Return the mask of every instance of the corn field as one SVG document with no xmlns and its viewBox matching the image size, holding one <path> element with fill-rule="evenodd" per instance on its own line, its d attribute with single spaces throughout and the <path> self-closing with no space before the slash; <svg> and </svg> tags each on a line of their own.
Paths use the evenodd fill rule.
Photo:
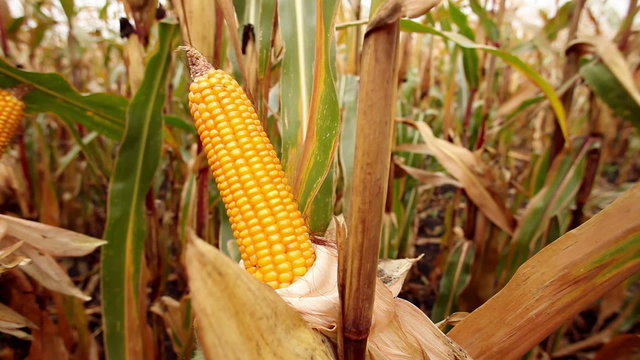
<svg viewBox="0 0 640 360">
<path fill-rule="evenodd" d="M 636 0 L 340 0 L 0 0 L 0 359 L 329 359 L 407 360 L 412 359 L 640 359 L 640 6 Z"/>
</svg>

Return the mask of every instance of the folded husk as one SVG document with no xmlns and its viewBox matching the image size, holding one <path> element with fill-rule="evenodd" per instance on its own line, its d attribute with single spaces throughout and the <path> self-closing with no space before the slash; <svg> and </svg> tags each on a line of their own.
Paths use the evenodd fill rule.
<svg viewBox="0 0 640 360">
<path fill-rule="evenodd" d="M 384 262 L 384 268 L 378 271 L 372 326 L 368 342 L 368 356 L 373 360 L 393 360 L 430 359 L 434 360 L 471 359 L 468 354 L 437 328 L 423 312 L 407 301 L 396 297 L 401 288 L 402 281 L 410 267 L 417 259 L 404 259 Z M 307 274 L 289 287 L 275 290 L 286 302 L 296 309 L 309 324 L 335 341 L 337 334 L 338 321 L 341 317 L 337 281 L 337 251 L 332 246 L 316 246 L 316 262 Z M 380 277 L 382 273 L 390 285 L 385 285 Z"/>
</svg>

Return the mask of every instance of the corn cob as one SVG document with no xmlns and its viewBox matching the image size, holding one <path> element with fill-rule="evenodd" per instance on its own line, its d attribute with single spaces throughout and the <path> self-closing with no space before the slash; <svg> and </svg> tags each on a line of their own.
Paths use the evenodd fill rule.
<svg viewBox="0 0 640 360">
<path fill-rule="evenodd" d="M 242 89 L 232 77 L 223 71 L 212 67 L 196 49 L 186 48 L 193 82 L 190 86 L 189 101 L 192 115 L 211 169 L 227 211 L 234 236 L 237 242 L 245 268 L 258 279 L 275 288 L 284 288 L 306 273 L 315 261 L 315 255 L 306 224 L 296 204 L 277 155 L 264 130 L 252 104 Z"/>
<path fill-rule="evenodd" d="M 17 129 L 23 116 L 24 103 L 11 92 L 0 88 L 0 156 L 2 156 L 6 148 Z"/>
</svg>

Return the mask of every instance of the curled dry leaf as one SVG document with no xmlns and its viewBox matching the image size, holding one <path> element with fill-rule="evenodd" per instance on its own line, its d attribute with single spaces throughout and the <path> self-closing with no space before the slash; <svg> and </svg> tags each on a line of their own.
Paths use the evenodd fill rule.
<svg viewBox="0 0 640 360">
<path fill-rule="evenodd" d="M 196 318 L 198 340 L 206 358 L 219 360 L 230 359 L 319 359 L 335 359 L 332 348 L 325 337 L 310 328 L 297 313 L 283 302 L 271 288 L 257 280 L 226 256 L 212 246 L 199 239 L 191 230 L 190 241 L 187 246 L 186 255 L 187 270 Z"/>
<path fill-rule="evenodd" d="M 167 296 L 163 296 L 151 306 L 151 311 L 160 316 L 165 324 L 166 330 L 171 340 L 174 350 L 179 358 L 186 358 L 194 352 L 193 330 L 191 312 L 191 302 L 188 296 L 182 297 L 179 301 Z"/>
<path fill-rule="evenodd" d="M 36 325 L 26 318 L 0 302 L 0 332 L 15 336 L 21 339 L 26 340 L 30 340 L 33 338 L 29 334 L 18 329 L 25 327 L 28 327 L 38 329 L 37 325 Z"/>
<path fill-rule="evenodd" d="M 0 229 L 0 250 L 0 274 L 15 267 L 28 264 L 31 260 L 15 253 L 16 250 L 22 246 L 25 243 L 21 241 L 15 241 L 11 239 L 3 239 L 2 229 Z"/>
<path fill-rule="evenodd" d="M 105 241 L 71 231 L 44 224 L 3 215 L 0 215 L 0 274 L 5 269 L 18 267 L 48 289 L 79 298 L 86 301 L 91 299 L 77 288 L 61 266 L 57 263 L 53 256 L 82 256 L 91 252 L 97 247 L 105 243 Z"/>
<path fill-rule="evenodd" d="M 57 227 L 4 215 L 0 215 L 0 227 L 7 227 L 4 232 L 5 236 L 10 236 L 23 241 L 28 244 L 47 254 L 54 256 L 83 256 L 89 254 L 99 246 L 105 244 L 105 241 L 82 234 Z"/>
<path fill-rule="evenodd" d="M 462 183 L 467 194 L 471 199 L 492 222 L 509 234 L 513 234 L 515 221 L 511 212 L 507 209 L 503 199 L 493 190 L 495 176 L 491 174 L 491 170 L 477 155 L 465 148 L 436 137 L 429 126 L 423 122 L 414 122 L 406 121 L 406 123 L 417 128 L 425 142 L 424 146 L 452 176 Z"/>
<path fill-rule="evenodd" d="M 30 263 L 22 266 L 19 268 L 45 287 L 51 290 L 76 297 L 84 301 L 92 299 L 75 286 L 67 274 L 52 256 L 41 252 L 29 245 L 24 245 L 15 252 L 27 258 L 31 259 Z"/>
<path fill-rule="evenodd" d="M 407 275 L 411 267 L 425 255 L 421 253 L 416 259 L 381 259 L 378 263 L 377 276 L 391 291 L 394 297 L 398 295 L 403 285 Z"/>
<path fill-rule="evenodd" d="M 460 182 L 443 173 L 433 172 L 409 166 L 395 162 L 396 167 L 397 166 L 409 175 L 429 187 L 437 187 L 445 185 L 451 185 L 459 188 L 463 188 L 463 184 Z"/>
<path fill-rule="evenodd" d="M 402 18 L 414 18 L 425 14 L 440 3 L 442 0 L 390 0 L 385 2 L 375 14 L 369 23 L 367 30 L 368 32 L 383 25 L 397 21 Z"/>
<path fill-rule="evenodd" d="M 455 326 L 456 325 L 470 314 L 467 312 L 455 312 L 446 317 L 445 319 L 437 323 L 436 325 L 439 329 L 443 330 L 448 326 L 446 325 L 451 325 Z"/>
</svg>

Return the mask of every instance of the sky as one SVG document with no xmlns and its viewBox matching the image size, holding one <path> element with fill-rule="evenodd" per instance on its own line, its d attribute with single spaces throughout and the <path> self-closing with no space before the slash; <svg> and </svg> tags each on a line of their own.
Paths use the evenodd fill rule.
<svg viewBox="0 0 640 360">
<path fill-rule="evenodd" d="M 76 7 L 83 8 L 87 8 L 91 7 L 98 10 L 90 12 L 84 11 L 80 13 L 77 19 L 76 26 L 88 32 L 98 29 L 103 30 L 118 28 L 118 18 L 125 15 L 123 7 L 120 2 L 113 0 L 109 0 L 111 4 L 109 7 L 108 15 L 109 23 L 96 19 L 96 12 L 105 5 L 105 0 L 75 0 Z M 507 0 L 507 6 L 512 6 L 517 5 L 516 19 L 524 25 L 528 24 L 538 27 L 542 24 L 542 19 L 539 15 L 540 9 L 550 15 L 554 14 L 560 6 L 570 0 Z M 629 0 L 588 0 L 587 3 L 596 15 L 601 16 L 605 22 L 617 22 L 615 18 L 619 18 L 623 17 L 627 9 Z M 13 17 L 21 16 L 23 12 L 21 0 L 10 0 L 8 4 Z M 66 23 L 66 19 L 60 6 L 58 9 L 53 9 L 53 13 L 49 16 L 62 23 Z M 365 7 L 368 7 L 369 0 L 362 0 Z M 636 24 L 640 23 L 640 16 L 636 19 Z M 161 0 L 161 2 L 165 2 L 169 0 Z"/>
</svg>

